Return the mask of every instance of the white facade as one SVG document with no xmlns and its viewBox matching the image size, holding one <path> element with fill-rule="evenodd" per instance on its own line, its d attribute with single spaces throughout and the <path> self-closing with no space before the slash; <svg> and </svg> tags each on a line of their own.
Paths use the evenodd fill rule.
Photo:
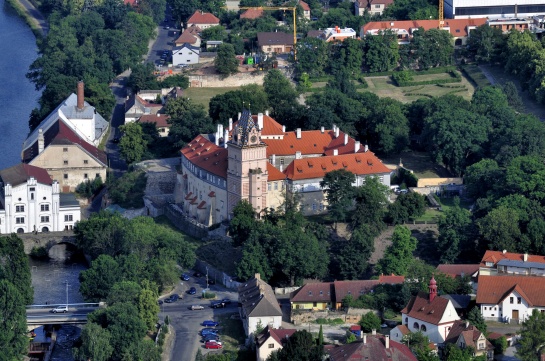
<svg viewBox="0 0 545 361">
<path fill-rule="evenodd" d="M 460 319 L 451 301 L 449 300 L 438 323 L 430 323 L 410 316 L 406 314 L 402 314 L 403 324 L 412 332 L 421 332 L 429 338 L 431 342 L 439 344 L 444 342 L 451 328 L 455 321 Z"/>
<path fill-rule="evenodd" d="M 60 197 L 60 187 L 56 181 L 51 185 L 39 183 L 32 177 L 26 182 L 13 187 L 9 183 L 3 185 L 3 209 L 0 208 L 0 234 L 57 231 L 61 231 L 67 229 L 72 229 L 75 224 L 80 220 L 80 210 L 79 206 L 73 206 L 65 207 L 61 206 Z"/>
<path fill-rule="evenodd" d="M 516 17 L 521 18 L 545 14 L 545 0 L 523 0 L 515 2 L 511 0 L 482 0 L 477 2 L 473 0 L 444 0 L 444 11 L 445 17 L 458 19 L 486 17 L 491 18 L 512 18 Z"/>
<path fill-rule="evenodd" d="M 482 314 L 485 319 L 490 320 L 506 322 L 510 322 L 512 320 L 516 320 L 523 321 L 530 316 L 534 308 L 542 312 L 545 312 L 545 307 L 533 307 L 529 305 L 526 299 L 514 290 L 498 304 L 495 305 L 491 304 L 480 304 L 480 309 Z"/>
<path fill-rule="evenodd" d="M 188 44 L 185 44 L 180 47 L 175 47 L 172 51 L 173 66 L 182 65 L 186 65 L 195 64 L 199 63 L 199 59 L 200 49 L 196 47 L 192 46 Z"/>
<path fill-rule="evenodd" d="M 282 325 L 282 316 L 270 316 L 254 317 L 250 316 L 244 320 L 244 329 L 248 331 L 246 331 L 247 335 L 251 335 L 251 334 L 255 333 L 259 326 L 262 328 L 268 325 L 271 328 L 279 329 Z"/>
</svg>

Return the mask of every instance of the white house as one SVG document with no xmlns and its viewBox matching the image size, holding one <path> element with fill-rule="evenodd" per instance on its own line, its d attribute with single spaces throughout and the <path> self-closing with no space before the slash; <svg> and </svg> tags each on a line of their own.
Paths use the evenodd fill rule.
<svg viewBox="0 0 545 361">
<path fill-rule="evenodd" d="M 460 319 L 451 301 L 442 297 L 437 296 L 437 287 L 435 279 L 432 277 L 429 286 L 429 293 L 419 292 L 418 296 L 413 296 L 406 307 L 401 311 L 402 315 L 402 324 L 406 326 L 410 332 L 421 332 L 429 338 L 432 343 L 440 344 L 444 342 L 451 328 L 455 321 Z"/>
<path fill-rule="evenodd" d="M 178 47 L 173 48 L 172 53 L 173 65 L 175 66 L 180 65 L 184 65 L 195 64 L 199 63 L 200 48 L 189 44 L 185 43 Z"/>
<path fill-rule="evenodd" d="M 480 275 L 495 275 L 499 274 L 508 275 L 526 275 L 545 276 L 545 256 L 514 253 L 503 251 L 504 252 L 488 250 L 483 256 L 480 265 Z"/>
<path fill-rule="evenodd" d="M 520 0 L 515 2 L 510 0 L 487 0 L 483 1 L 463 0 L 444 0 L 444 11 L 445 17 L 457 19 L 464 18 L 470 18 L 487 17 L 491 19 L 498 18 L 525 18 L 545 14 L 545 3 L 534 0 Z"/>
<path fill-rule="evenodd" d="M 37 232 L 60 231 L 73 228 L 80 219 L 80 206 L 72 194 L 61 194 L 59 183 L 52 180 L 45 169 L 26 164 L 20 164 L 0 171 L 0 234 Z"/>
<path fill-rule="evenodd" d="M 486 339 L 485 335 L 474 326 L 467 321 L 458 320 L 453 325 L 445 341 L 445 344 L 453 344 L 462 349 L 469 347 L 473 348 L 474 355 L 477 356 L 485 355 L 487 360 L 494 361 L 494 348 L 490 342 Z"/>
<path fill-rule="evenodd" d="M 533 309 L 537 309 L 541 312 L 545 312 L 545 295 L 542 290 L 545 288 L 545 277 L 541 276 L 487 276 L 481 275 L 479 278 L 476 302 L 480 309 L 483 316 L 486 320 L 491 320 L 507 322 L 514 320 L 522 321 L 531 315 Z"/>
<path fill-rule="evenodd" d="M 260 279 L 260 273 L 243 285 L 238 288 L 240 309 L 239 311 L 245 332 L 247 336 L 254 334 L 259 327 L 269 326 L 277 329 L 281 327 L 282 317 L 282 312 L 271 287 L 267 283 Z"/>
<path fill-rule="evenodd" d="M 405 336 L 411 333 L 410 332 L 407 326 L 403 325 L 397 325 L 396 327 L 390 330 L 390 340 L 398 342 L 402 342 L 404 336 Z"/>
<path fill-rule="evenodd" d="M 273 351 L 276 351 L 282 349 L 285 343 L 297 330 L 293 329 L 275 329 L 271 327 L 266 326 L 261 333 L 256 336 L 256 361 L 265 361 Z"/>
</svg>

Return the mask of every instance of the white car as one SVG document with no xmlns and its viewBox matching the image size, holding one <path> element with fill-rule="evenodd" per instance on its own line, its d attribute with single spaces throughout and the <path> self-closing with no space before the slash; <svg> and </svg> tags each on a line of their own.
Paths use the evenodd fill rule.
<svg viewBox="0 0 545 361">
<path fill-rule="evenodd" d="M 50 311 L 50 312 L 55 313 L 64 313 L 68 312 L 68 306 L 58 306 Z"/>
<path fill-rule="evenodd" d="M 200 305 L 192 305 L 191 308 L 191 310 L 203 310 L 204 308 L 204 306 Z"/>
</svg>

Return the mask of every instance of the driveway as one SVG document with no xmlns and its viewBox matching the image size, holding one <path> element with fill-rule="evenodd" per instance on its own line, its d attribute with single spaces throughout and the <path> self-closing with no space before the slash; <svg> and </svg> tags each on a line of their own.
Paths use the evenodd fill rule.
<svg viewBox="0 0 545 361">
<path fill-rule="evenodd" d="M 514 346 L 510 346 L 512 347 L 508 347 L 503 355 L 499 355 L 495 357 L 495 360 L 502 361 L 520 361 L 520 359 L 515 356 L 516 351 L 516 347 Z"/>
</svg>

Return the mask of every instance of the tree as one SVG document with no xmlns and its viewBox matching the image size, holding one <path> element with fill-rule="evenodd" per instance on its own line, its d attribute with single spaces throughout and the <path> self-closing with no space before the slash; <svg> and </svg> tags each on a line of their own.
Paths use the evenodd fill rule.
<svg viewBox="0 0 545 361">
<path fill-rule="evenodd" d="M 16 287 L 12 283 L 5 279 L 0 279 L 0 317 L 2 321 L 0 324 L 0 350 L 2 350 L 2 358 L 6 360 L 21 360 L 27 349 L 28 345 L 26 321 L 25 299 Z"/>
<path fill-rule="evenodd" d="M 377 236 L 385 226 L 383 219 L 386 211 L 386 205 L 388 201 L 388 195 L 390 191 L 388 187 L 381 183 L 379 177 L 366 177 L 364 184 L 356 188 L 354 193 L 355 201 L 355 208 L 352 213 L 351 228 L 355 229 L 364 224 L 368 225 L 371 234 Z"/>
<path fill-rule="evenodd" d="M 297 95 L 296 91 L 293 87 L 288 79 L 277 69 L 273 69 L 268 72 L 264 80 L 264 88 L 269 104 L 273 110 L 271 116 L 276 119 L 280 119 L 289 118 L 296 105 Z"/>
<path fill-rule="evenodd" d="M 356 335 L 348 330 L 346 332 L 345 339 L 345 343 L 348 344 L 352 343 L 356 341 L 357 341 L 357 339 Z"/>
<path fill-rule="evenodd" d="M 141 125 L 138 123 L 129 123 L 118 127 L 123 133 L 119 143 L 119 147 L 121 155 L 126 162 L 130 164 L 140 161 L 146 151 L 147 147 L 147 141 L 144 139 Z"/>
<path fill-rule="evenodd" d="M 521 231 L 519 227 L 519 215 L 516 210 L 503 206 L 499 206 L 491 211 L 484 217 L 477 221 L 480 233 L 484 240 L 487 241 L 490 248 L 496 250 L 506 250 L 509 252 L 526 252 L 525 247 L 515 240 L 520 240 L 521 236 Z"/>
<path fill-rule="evenodd" d="M 299 78 L 303 73 L 307 73 L 311 77 L 316 77 L 323 76 L 329 58 L 328 55 L 328 43 L 325 42 L 317 38 L 310 37 L 306 37 L 297 42 L 296 46 L 297 56 L 297 61 L 292 58 L 291 60 L 294 65 L 296 74 Z"/>
<path fill-rule="evenodd" d="M 235 51 L 233 45 L 225 43 L 218 46 L 216 58 L 214 60 L 214 64 L 217 72 L 225 76 L 232 74 L 238 73 L 238 61 L 235 56 Z"/>
<path fill-rule="evenodd" d="M 217 95 L 211 98 L 209 104 L 209 114 L 212 119 L 226 125 L 228 124 L 228 120 L 230 117 L 233 121 L 237 121 L 237 114 L 245 107 L 250 107 L 252 112 L 255 113 L 263 112 L 268 109 L 269 105 L 268 106 L 267 96 L 262 87 L 255 84 L 243 85 L 238 89 Z"/>
<path fill-rule="evenodd" d="M 534 308 L 530 317 L 529 317 L 522 323 L 522 327 L 520 333 L 521 337 L 519 341 L 520 346 L 517 350 L 516 355 L 523 361 L 534 361 L 539 360 L 544 350 L 545 344 L 545 314 Z"/>
<path fill-rule="evenodd" d="M 326 199 L 328 203 L 328 210 L 329 216 L 334 220 L 335 224 L 340 221 L 344 221 L 349 210 L 352 206 L 353 198 L 353 184 L 355 183 L 356 179 L 354 174 L 344 169 L 336 170 L 327 173 L 320 182 L 320 186 L 326 194 Z"/>
<path fill-rule="evenodd" d="M 464 181 L 467 196 L 473 199 L 484 197 L 493 189 L 495 183 L 500 177 L 501 172 L 497 162 L 491 159 L 484 159 L 468 167 L 464 175 Z"/>
<path fill-rule="evenodd" d="M 372 312 L 368 312 L 362 316 L 358 324 L 362 327 L 362 331 L 367 333 L 372 331 L 373 330 L 380 330 L 381 321 L 379 317 Z"/>
<path fill-rule="evenodd" d="M 429 348 L 430 342 L 429 338 L 419 331 L 420 332 L 412 332 L 404 336 L 401 342 L 409 347 L 413 353 L 419 361 L 439 361 L 438 355 Z"/>
<path fill-rule="evenodd" d="M 392 243 L 385 252 L 383 259 L 380 260 L 376 267 L 377 274 L 378 273 L 402 275 L 406 275 L 410 263 L 412 262 L 413 258 L 412 252 L 416 249 L 417 243 L 417 239 L 411 236 L 411 232 L 407 227 L 401 226 L 396 226 L 392 238 Z"/>
<path fill-rule="evenodd" d="M 399 48 L 396 34 L 389 30 L 381 32 L 377 35 L 365 35 L 363 39 L 363 46 L 365 55 L 363 58 L 363 66 L 370 72 L 383 72 L 390 71 L 397 67 L 400 56 L 399 53 Z"/>
<path fill-rule="evenodd" d="M 243 199 L 233 208 L 233 217 L 229 225 L 229 232 L 234 242 L 234 245 L 237 246 L 243 245 L 248 239 L 251 233 L 257 226 L 256 218 L 256 214 L 252 205 L 248 201 Z"/>
<path fill-rule="evenodd" d="M 474 55 L 476 62 L 483 63 L 498 62 L 500 54 L 505 44 L 505 38 L 500 29 L 491 27 L 487 24 L 484 24 L 472 30 L 471 38 L 468 38 L 467 47 L 470 52 Z"/>
<path fill-rule="evenodd" d="M 408 120 L 405 115 L 404 107 L 402 103 L 396 100 L 389 98 L 381 98 L 372 110 L 372 113 L 367 122 L 367 136 L 371 149 L 383 154 L 400 153 L 409 143 L 409 125 Z"/>
<path fill-rule="evenodd" d="M 467 319 L 474 326 L 485 335 L 487 334 L 487 326 L 483 317 L 480 311 L 479 307 L 476 306 L 472 308 L 468 314 Z"/>
<path fill-rule="evenodd" d="M 214 26 L 207 28 L 202 31 L 202 41 L 206 42 L 207 41 L 213 40 L 218 41 L 224 41 L 227 37 L 227 33 L 224 27 L 219 25 L 218 26 Z"/>
<path fill-rule="evenodd" d="M 505 336 L 502 336 L 496 339 L 490 339 L 490 341 L 494 347 L 494 354 L 499 355 L 503 354 L 509 345 Z"/>
<path fill-rule="evenodd" d="M 321 360 L 324 353 L 322 346 L 317 345 L 311 333 L 305 330 L 297 331 L 289 338 L 284 346 L 280 351 L 278 355 L 278 361 L 310 361 Z"/>
<path fill-rule="evenodd" d="M 157 321 L 157 316 L 159 312 L 159 307 L 157 303 L 158 294 L 157 293 L 157 286 L 152 284 L 147 279 L 142 282 L 142 288 L 139 297 L 138 304 L 138 308 L 140 317 L 145 323 L 148 329 L 149 330 L 153 330 Z"/>
<path fill-rule="evenodd" d="M 262 245 L 258 242 L 252 239 L 245 243 L 242 252 L 242 256 L 237 265 L 237 276 L 241 279 L 245 280 L 250 278 L 257 273 L 261 274 L 262 279 L 267 280 L 274 274 L 270 266 L 268 257 Z"/>
<path fill-rule="evenodd" d="M 138 283 L 133 281 L 121 281 L 115 283 L 112 287 L 108 295 L 107 302 L 109 306 L 122 302 L 130 302 L 134 304 L 138 304 L 139 297 L 142 289 Z M 138 276 L 142 276 L 139 273 Z"/>
<path fill-rule="evenodd" d="M 197 135 L 203 133 L 208 133 L 214 131 L 214 126 L 211 119 L 207 114 L 203 105 L 194 103 L 191 99 L 183 97 L 179 97 L 169 101 L 165 107 L 165 113 L 169 115 L 170 117 L 168 121 L 171 126 L 169 134 L 173 139 L 174 145 L 177 147 L 182 147 L 193 139 Z"/>
<path fill-rule="evenodd" d="M 202 353 L 201 349 L 199 348 L 196 355 L 195 360 L 196 361 L 206 361 L 205 357 Z"/>
<path fill-rule="evenodd" d="M 318 341 L 317 339 L 318 346 L 323 346 L 324 344 L 323 327 L 323 325 L 320 325 L 320 327 L 318 337 Z"/>
<path fill-rule="evenodd" d="M 405 194 L 401 194 L 396 198 L 395 202 L 388 205 L 388 212 L 387 217 L 389 223 L 398 224 L 409 220 L 410 218 L 422 216 L 424 214 L 426 207 L 426 200 L 424 196 L 414 192 L 410 192 Z"/>
<path fill-rule="evenodd" d="M 454 263 L 462 249 L 466 247 L 471 252 L 475 249 L 467 244 L 471 238 L 472 234 L 472 228 L 471 213 L 467 210 L 460 207 L 459 198 L 455 198 L 454 206 L 446 210 L 444 216 L 441 217 L 439 221 L 439 238 L 437 244 L 438 251 L 440 255 L 440 263 Z"/>
<path fill-rule="evenodd" d="M 368 266 L 368 261 L 374 249 L 374 236 L 367 225 L 361 225 L 353 231 L 349 241 L 342 247 L 339 255 L 338 256 L 338 268 L 342 279 L 360 279 L 367 270 Z"/>
<path fill-rule="evenodd" d="M 119 266 L 115 259 L 107 255 L 100 255 L 97 259 L 92 262 L 90 268 L 80 273 L 80 291 L 85 299 L 93 302 L 97 302 L 106 299 L 112 287 L 117 281 L 119 277 Z"/>
<path fill-rule="evenodd" d="M 426 69 L 438 66 L 444 66 L 452 64 L 454 51 L 454 44 L 452 35 L 448 32 L 437 29 L 429 29 L 427 31 L 421 28 L 413 32 L 413 38 L 410 45 L 417 60 L 418 67 L 421 69 Z"/>
<path fill-rule="evenodd" d="M 113 353 L 113 348 L 110 344 L 111 337 L 109 331 L 94 323 L 88 323 L 83 329 L 80 336 L 81 346 L 73 351 L 76 361 L 86 361 L 91 359 L 94 361 L 108 361 Z"/>
<path fill-rule="evenodd" d="M 143 89 L 154 89 L 158 88 L 158 84 L 156 78 L 153 73 L 154 69 L 153 64 L 148 63 L 144 64 L 139 64 L 135 66 L 131 70 L 131 74 L 127 82 L 127 86 L 136 94 Z"/>
<path fill-rule="evenodd" d="M 0 280 L 6 280 L 16 287 L 22 300 L 20 302 L 24 305 L 32 304 L 33 298 L 33 289 L 31 285 L 31 275 L 27 256 L 24 250 L 23 241 L 15 234 L 0 237 L 0 259 L 2 260 L 0 263 Z"/>
</svg>

